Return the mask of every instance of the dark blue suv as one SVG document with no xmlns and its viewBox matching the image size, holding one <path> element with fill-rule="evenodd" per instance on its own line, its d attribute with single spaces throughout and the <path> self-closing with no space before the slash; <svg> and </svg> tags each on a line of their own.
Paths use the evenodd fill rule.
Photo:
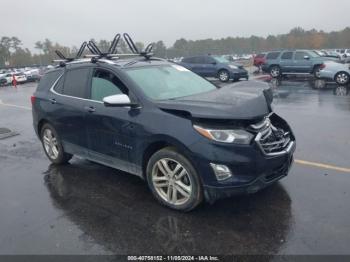
<svg viewBox="0 0 350 262">
<path fill-rule="evenodd" d="M 74 155 L 136 175 L 146 180 L 154 196 L 163 204 L 177 210 L 188 211 L 194 208 L 204 199 L 210 202 L 221 197 L 241 193 L 253 193 L 286 176 L 291 165 L 295 148 L 295 138 L 287 122 L 271 111 L 271 93 L 267 90 L 258 92 L 245 88 L 224 87 L 219 89 L 211 83 L 183 67 L 160 59 L 140 56 L 129 59 L 82 59 L 64 63 L 44 75 L 31 99 L 34 128 L 50 161 L 56 164 L 67 163 Z"/>
<path fill-rule="evenodd" d="M 199 75 L 205 77 L 213 77 L 217 78 L 222 82 L 226 82 L 232 79 L 235 81 L 237 81 L 242 78 L 248 80 L 249 78 L 248 73 L 242 65 L 233 63 L 229 61 L 225 58 L 220 56 L 204 55 L 206 56 L 199 56 L 183 58 L 180 64 Z"/>
</svg>

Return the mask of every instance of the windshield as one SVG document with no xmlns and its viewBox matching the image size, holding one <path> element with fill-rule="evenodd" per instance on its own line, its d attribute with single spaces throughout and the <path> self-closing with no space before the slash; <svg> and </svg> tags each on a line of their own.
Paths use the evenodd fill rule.
<svg viewBox="0 0 350 262">
<path fill-rule="evenodd" d="M 222 63 L 230 63 L 230 62 L 227 58 L 220 56 L 213 56 L 213 57 L 217 62 Z"/>
<path fill-rule="evenodd" d="M 136 83 L 149 98 L 156 100 L 172 99 L 206 92 L 217 89 L 215 88 L 217 87 L 201 77 L 181 66 L 177 65 L 169 65 L 165 66 L 159 66 L 130 69 L 126 71 L 130 78 L 136 82 Z"/>
</svg>

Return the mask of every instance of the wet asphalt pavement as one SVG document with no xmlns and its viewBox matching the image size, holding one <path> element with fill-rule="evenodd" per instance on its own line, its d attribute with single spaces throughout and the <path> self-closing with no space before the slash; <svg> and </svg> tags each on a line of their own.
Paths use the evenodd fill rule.
<svg viewBox="0 0 350 262">
<path fill-rule="evenodd" d="M 162 207 L 154 200 L 145 183 L 138 178 L 82 159 L 74 158 L 68 166 L 52 166 L 45 156 L 40 144 L 33 131 L 30 104 L 30 97 L 36 84 L 25 84 L 16 89 L 8 87 L 0 87 L 0 126 L 15 130 L 21 134 L 0 141 L 0 254 L 284 254 L 350 254 L 350 173 L 327 168 L 295 163 L 289 175 L 278 183 L 254 195 L 235 197 L 218 201 L 214 205 L 204 204 L 192 212 L 184 214 Z M 284 80 L 274 83 L 274 109 L 291 124 L 297 138 L 296 159 L 346 168 L 350 168 L 350 96 L 330 84 L 327 89 L 317 90 L 312 82 L 297 80 Z"/>
</svg>

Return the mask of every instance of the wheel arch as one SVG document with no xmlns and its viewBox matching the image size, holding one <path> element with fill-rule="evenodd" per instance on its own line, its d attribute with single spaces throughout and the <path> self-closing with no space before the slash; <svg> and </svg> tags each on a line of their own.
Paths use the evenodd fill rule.
<svg viewBox="0 0 350 262">
<path fill-rule="evenodd" d="M 321 63 L 316 63 L 318 64 L 314 64 L 313 67 L 312 72 L 314 72 L 316 68 L 321 66 L 323 64 Z"/>
<path fill-rule="evenodd" d="M 220 67 L 217 71 L 216 73 L 218 76 L 220 72 L 223 71 L 227 71 L 230 76 L 230 70 L 224 67 Z"/>
<path fill-rule="evenodd" d="M 334 80 L 335 80 L 337 75 L 343 73 L 347 74 L 350 78 L 350 73 L 346 71 L 340 70 L 342 71 L 338 71 L 334 76 Z"/>
<path fill-rule="evenodd" d="M 40 120 L 37 125 L 37 133 L 39 137 L 40 137 L 42 126 L 43 128 L 44 124 L 48 123 L 51 124 L 48 120 L 43 118 L 43 119 Z"/>
<path fill-rule="evenodd" d="M 143 152 L 142 157 L 142 176 L 145 180 L 146 176 L 146 173 L 147 165 L 149 161 L 153 154 L 162 149 L 168 147 L 172 147 L 174 148 L 182 154 L 191 162 L 194 167 L 195 165 L 190 156 L 190 150 L 182 143 L 176 139 L 167 136 L 161 135 L 163 136 L 158 137 L 149 143 Z"/>
<path fill-rule="evenodd" d="M 272 67 L 276 66 L 280 68 L 281 70 L 281 66 L 279 64 L 275 63 L 270 65 L 269 64 L 269 69 L 270 71 Z"/>
</svg>

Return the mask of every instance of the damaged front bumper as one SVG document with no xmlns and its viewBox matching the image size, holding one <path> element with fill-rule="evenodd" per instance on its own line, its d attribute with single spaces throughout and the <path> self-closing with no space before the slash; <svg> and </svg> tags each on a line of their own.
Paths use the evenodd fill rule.
<svg viewBox="0 0 350 262">
<path fill-rule="evenodd" d="M 296 148 L 296 142 L 294 134 L 286 121 L 274 113 L 271 113 L 261 121 L 247 127 L 247 131 L 251 132 L 254 136 L 252 143 L 248 145 L 227 144 L 217 143 L 198 143 L 191 148 L 195 151 L 195 155 L 200 157 L 196 159 L 197 169 L 201 175 L 205 193 L 205 197 L 208 202 L 213 202 L 217 199 L 239 194 L 245 194 L 254 193 L 266 187 L 279 180 L 287 175 L 293 162 L 293 154 Z M 222 181 L 218 180 L 214 171 L 210 168 L 209 163 L 226 166 L 232 173 L 230 177 Z"/>
<path fill-rule="evenodd" d="M 285 152 L 284 155 L 280 155 L 279 159 L 280 164 L 260 174 L 254 179 L 248 182 L 244 182 L 234 185 L 226 184 L 212 186 L 210 185 L 205 185 L 204 187 L 205 197 L 207 201 L 211 203 L 218 199 L 224 198 L 236 195 L 248 194 L 252 194 L 257 192 L 269 186 L 288 175 L 288 173 L 293 163 L 293 152 L 295 151 L 296 145 L 294 141 L 293 141 Z"/>
</svg>

